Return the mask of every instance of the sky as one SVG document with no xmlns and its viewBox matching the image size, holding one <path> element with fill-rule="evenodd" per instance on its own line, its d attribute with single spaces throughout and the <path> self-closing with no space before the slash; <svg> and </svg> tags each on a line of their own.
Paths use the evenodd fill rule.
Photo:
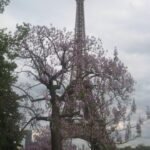
<svg viewBox="0 0 150 150">
<path fill-rule="evenodd" d="M 143 116 L 145 115 L 144 110 L 148 104 L 150 107 L 150 41 L 150 0 L 85 0 L 85 13 L 86 35 L 92 35 L 98 37 L 102 40 L 104 49 L 109 51 L 112 54 L 114 47 L 117 47 L 119 56 L 128 68 L 130 72 L 134 78 L 136 82 L 134 96 L 137 104 L 138 110 L 139 115 Z M 12 0 L 9 6 L 8 6 L 3 14 L 0 14 L 0 28 L 6 27 L 10 30 L 15 31 L 16 24 L 20 24 L 24 22 L 29 23 L 36 25 L 48 25 L 52 24 L 57 27 L 60 28 L 66 27 L 69 31 L 74 31 L 75 21 L 75 11 L 76 5 L 75 0 Z M 143 134 L 142 138 L 136 140 L 134 143 L 142 142 L 149 145 L 150 135 L 150 121 L 147 121 L 143 127 Z M 133 142 L 130 143 L 133 144 Z"/>
</svg>

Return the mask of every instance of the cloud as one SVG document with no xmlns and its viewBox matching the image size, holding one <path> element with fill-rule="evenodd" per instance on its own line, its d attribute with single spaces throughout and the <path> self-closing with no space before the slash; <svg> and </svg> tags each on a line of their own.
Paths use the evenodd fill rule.
<svg viewBox="0 0 150 150">
<path fill-rule="evenodd" d="M 2 20 L 0 23 L 0 28 L 8 28 L 10 30 L 14 30 L 16 25 L 17 20 L 12 16 L 9 14 L 7 13 L 3 15 L 1 13 L 0 16 L 0 20 Z"/>
</svg>

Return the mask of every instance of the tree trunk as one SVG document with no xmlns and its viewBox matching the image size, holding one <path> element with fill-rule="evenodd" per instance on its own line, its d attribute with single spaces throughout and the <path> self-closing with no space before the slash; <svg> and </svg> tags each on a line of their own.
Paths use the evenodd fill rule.
<svg viewBox="0 0 150 150">
<path fill-rule="evenodd" d="M 52 112 L 52 120 L 50 128 L 51 130 L 51 142 L 52 150 L 62 150 L 61 137 L 61 132 L 60 127 L 61 129 L 59 114 L 58 108 L 57 107 L 53 107 Z"/>
<path fill-rule="evenodd" d="M 60 142 L 62 142 L 61 138 L 62 140 L 61 135 L 61 123 L 59 111 L 59 107 L 57 105 L 57 100 L 56 96 L 55 89 L 51 83 L 50 89 L 51 97 L 52 110 L 52 114 L 51 119 L 52 119 L 50 124 L 51 136 L 51 150 L 62 150 L 62 143 Z"/>
</svg>

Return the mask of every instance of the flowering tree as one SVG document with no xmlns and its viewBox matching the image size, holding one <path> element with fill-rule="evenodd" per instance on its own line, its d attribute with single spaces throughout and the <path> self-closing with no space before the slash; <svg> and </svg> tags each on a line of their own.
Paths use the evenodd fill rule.
<svg viewBox="0 0 150 150">
<path fill-rule="evenodd" d="M 23 129 L 29 124 L 34 122 L 35 120 L 37 121 L 42 120 L 50 122 L 51 137 L 51 144 L 53 150 L 62 150 L 61 140 L 62 142 L 61 127 L 61 120 L 68 116 L 73 116 L 77 114 L 77 112 L 72 112 L 68 114 L 62 113 L 63 107 L 63 103 L 64 95 L 61 93 L 64 93 L 65 87 L 68 83 L 71 75 L 71 68 L 73 64 L 72 62 L 73 54 L 73 42 L 71 39 L 71 33 L 63 32 L 52 27 L 48 28 L 44 26 L 42 27 L 36 26 L 38 27 L 32 27 L 28 25 L 18 27 L 18 31 L 16 33 L 16 38 L 21 41 L 17 45 L 20 50 L 19 53 L 19 57 L 26 60 L 25 63 L 25 68 L 20 73 L 26 73 L 30 76 L 32 76 L 33 82 L 34 85 L 29 85 L 29 87 L 25 89 L 20 88 L 20 85 L 15 87 L 19 89 L 25 94 L 25 98 L 23 94 L 23 96 L 26 102 L 26 105 L 23 104 L 19 106 L 27 111 L 31 117 L 26 123 Z M 47 93 L 43 96 L 36 94 L 35 96 L 31 96 L 32 91 L 37 88 L 37 86 L 46 89 Z M 43 109 L 42 105 L 41 108 L 37 107 L 41 101 L 41 103 L 46 101 L 46 107 L 49 110 Z M 41 114 L 48 115 L 43 117 Z M 29 101 L 27 104 L 27 99 Z"/>
<path fill-rule="evenodd" d="M 70 99 L 74 99 L 74 103 L 78 102 L 79 106 L 78 107 L 73 103 L 74 109 L 78 108 L 82 117 L 78 118 L 80 120 L 79 123 L 73 125 L 71 131 L 74 127 L 77 129 L 73 131 L 77 133 L 72 134 L 73 137 L 80 137 L 88 141 L 89 141 L 92 150 L 103 149 L 108 148 L 112 149 L 117 144 L 121 144 L 132 140 L 141 134 L 140 120 L 136 125 L 131 125 L 130 121 L 131 116 L 136 110 L 136 106 L 131 94 L 133 91 L 134 81 L 124 64 L 119 60 L 118 55 L 116 49 L 114 53 L 114 58 L 106 58 L 104 51 L 100 48 L 100 44 L 96 39 L 91 39 L 87 45 L 87 49 L 83 58 L 84 61 L 83 63 L 82 79 L 79 85 L 72 89 L 72 91 L 76 91 L 70 94 L 70 87 L 68 93 Z M 137 131 L 137 135 L 131 135 L 131 129 L 136 127 Z M 68 124 L 68 130 L 66 129 L 68 132 L 70 127 Z M 70 103 L 67 108 L 70 109 Z M 64 125 L 67 127 L 68 122 Z M 84 62 L 86 65 L 84 68 Z"/>
<path fill-rule="evenodd" d="M 115 143 L 122 143 L 132 139 L 130 130 L 132 127 L 130 123 L 130 117 L 136 109 L 135 103 L 132 99 L 131 95 L 133 91 L 134 81 L 124 64 L 120 61 L 116 49 L 113 58 L 106 57 L 105 52 L 102 47 L 101 41 L 94 38 L 90 38 L 85 41 L 86 45 L 82 54 L 79 55 L 80 47 L 78 42 L 78 47 L 73 35 L 65 30 L 58 30 L 53 27 L 39 26 L 32 26 L 28 24 L 24 24 L 23 26 L 19 26 L 16 32 L 15 37 L 19 43 L 15 43 L 18 49 L 18 55 L 24 63 L 24 67 L 18 73 L 27 74 L 30 78 L 27 85 L 29 87 L 22 88 L 19 86 L 14 86 L 22 92 L 22 97 L 24 101 L 19 106 L 28 113 L 31 118 L 27 117 L 28 121 L 24 121 L 25 125 L 23 129 L 28 125 L 41 120 L 49 122 L 50 128 L 52 150 L 62 150 L 62 141 L 71 138 L 81 138 L 88 141 L 92 150 L 99 150 L 101 147 L 106 148 L 108 144 L 115 148 Z M 140 123 L 138 127 L 140 134 Z M 126 138 L 121 138 L 124 134 Z M 120 123 L 123 127 L 119 127 Z M 120 134 L 120 130 L 124 132 Z"/>
</svg>

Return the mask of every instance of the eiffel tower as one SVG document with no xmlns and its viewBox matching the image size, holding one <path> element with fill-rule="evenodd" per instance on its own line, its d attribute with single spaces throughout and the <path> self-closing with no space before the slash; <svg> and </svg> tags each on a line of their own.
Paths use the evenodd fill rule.
<svg viewBox="0 0 150 150">
<path fill-rule="evenodd" d="M 76 59 L 77 63 L 76 61 L 77 65 L 76 63 L 77 67 L 76 74 L 76 78 L 80 78 L 82 76 L 81 73 L 82 75 L 82 70 L 84 66 L 84 62 L 81 62 L 82 58 L 83 54 L 84 56 L 85 46 L 85 26 L 84 11 L 84 0 L 76 0 L 76 14 L 75 29 L 75 48 L 77 60 Z"/>
<path fill-rule="evenodd" d="M 88 79 L 88 78 L 83 80 L 82 77 L 82 73 L 84 70 L 85 69 L 84 60 L 81 61 L 85 53 L 86 46 L 85 39 L 85 29 L 84 10 L 84 0 L 76 0 L 76 13 L 75 32 L 75 48 L 74 50 L 78 60 L 74 63 L 76 64 L 75 68 L 71 69 L 75 72 L 75 79 L 73 79 L 71 84 L 70 84 L 68 96 L 67 96 L 68 98 L 71 94 L 71 102 L 73 102 L 74 100 L 72 95 L 74 91 L 73 92 L 74 85 L 73 81 L 77 81 L 77 85 L 78 83 L 84 88 L 85 87 L 86 89 L 85 94 L 86 92 L 85 96 L 79 98 L 79 100 L 75 97 L 75 102 L 77 102 L 76 100 L 84 103 L 81 104 L 86 104 L 81 106 L 83 111 L 83 118 L 82 122 L 74 122 L 74 120 L 67 120 L 66 123 L 67 125 L 62 129 L 65 130 L 66 136 L 68 138 L 80 138 L 89 142 L 91 142 L 91 131 L 91 124 L 89 125 L 88 123 L 89 119 L 93 119 L 94 118 L 90 118 L 91 111 L 97 112 L 90 103 L 84 102 L 89 99 L 91 98 L 87 95 L 85 98 L 86 94 L 90 94 L 90 96 L 92 96 L 91 89 L 92 91 L 91 85 Z M 99 130 L 99 125 L 98 127 L 97 124 L 94 126 L 96 130 L 97 128 L 97 132 L 93 133 L 95 134 L 94 141 L 94 147 L 96 142 L 96 146 L 100 146 L 101 144 L 101 139 L 97 138 L 100 137 L 98 136 L 105 132 L 105 136 L 103 137 L 102 141 L 105 141 L 105 143 L 112 144 L 112 141 L 107 133 L 105 126 L 102 126 L 103 129 Z M 71 107 L 69 106 L 70 105 L 65 105 L 64 108 L 64 110 L 66 110 Z M 70 131 L 70 129 L 73 129 L 71 135 L 68 131 Z M 70 108 L 75 110 L 77 109 L 72 107 Z M 69 128 L 69 130 L 66 128 L 66 130 L 65 127 L 67 127 Z M 92 101 L 90 102 L 93 102 L 93 98 Z M 76 105 L 73 106 L 76 107 Z M 93 131 L 93 126 L 92 129 Z M 114 148 L 115 150 L 115 145 Z M 84 122 L 85 120 L 85 124 Z"/>
<path fill-rule="evenodd" d="M 85 42 L 85 26 L 84 11 L 84 0 L 76 0 L 76 15 L 75 30 L 75 40 L 78 46 L 81 46 L 81 42 L 82 44 L 82 46 L 85 46 L 84 44 Z M 83 48 L 85 47 L 83 47 L 81 47 Z"/>
<path fill-rule="evenodd" d="M 85 40 L 85 27 L 84 10 L 84 0 L 76 0 L 76 13 L 75 28 L 74 45 L 73 65 L 72 66 L 70 82 L 70 88 L 71 90 L 76 92 L 76 95 L 81 95 L 82 92 L 81 91 L 85 90 L 85 86 L 89 86 L 89 81 L 87 79 L 83 78 L 85 70 L 85 56 L 84 58 L 86 45 Z M 78 99 L 78 101 L 83 101 L 80 99 Z"/>
</svg>

